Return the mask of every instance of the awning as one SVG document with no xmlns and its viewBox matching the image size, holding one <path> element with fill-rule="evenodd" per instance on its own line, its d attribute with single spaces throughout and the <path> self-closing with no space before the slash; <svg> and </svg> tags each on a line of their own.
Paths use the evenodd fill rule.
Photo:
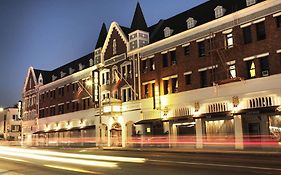
<svg viewBox="0 0 281 175">
<path fill-rule="evenodd" d="M 163 120 L 159 118 L 157 119 L 151 119 L 145 120 L 141 120 L 135 123 L 135 125 L 146 124 L 150 124 L 154 123 L 163 122 Z"/>
<path fill-rule="evenodd" d="M 191 116 L 181 116 L 168 118 L 169 121 L 172 122 L 176 123 L 187 122 L 193 122 L 194 121 L 193 116 L 189 115 Z"/>
<path fill-rule="evenodd" d="M 233 116 L 231 112 L 230 111 L 226 111 L 224 112 L 220 112 L 210 113 L 206 113 L 199 115 L 201 116 L 199 116 L 195 118 L 199 118 L 214 119 L 229 119 Z"/>
<path fill-rule="evenodd" d="M 278 112 L 277 108 L 280 106 L 271 106 L 269 107 L 261 107 L 257 108 L 243 109 L 236 113 L 237 114 L 244 114 L 253 115 L 266 113 L 277 114 L 281 114 L 279 110 Z"/>
<path fill-rule="evenodd" d="M 36 132 L 32 133 L 34 134 L 44 134 L 46 132 L 44 131 L 38 131 Z"/>
<path fill-rule="evenodd" d="M 90 126 L 86 126 L 82 128 L 80 129 L 82 130 L 91 129 L 95 129 L 97 127 L 94 125 L 88 125 Z"/>
</svg>

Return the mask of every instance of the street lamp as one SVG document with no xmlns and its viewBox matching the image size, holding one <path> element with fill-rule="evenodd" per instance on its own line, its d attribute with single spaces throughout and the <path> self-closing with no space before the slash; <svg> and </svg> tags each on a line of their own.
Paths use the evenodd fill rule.
<svg viewBox="0 0 281 175">
<path fill-rule="evenodd" d="M 22 111 L 22 102 L 20 99 L 18 102 L 18 117 L 21 121 L 21 146 L 23 146 L 23 126 Z"/>
<path fill-rule="evenodd" d="M 3 112 L 4 110 L 4 108 L 2 107 L 0 107 L 0 112 Z"/>
</svg>

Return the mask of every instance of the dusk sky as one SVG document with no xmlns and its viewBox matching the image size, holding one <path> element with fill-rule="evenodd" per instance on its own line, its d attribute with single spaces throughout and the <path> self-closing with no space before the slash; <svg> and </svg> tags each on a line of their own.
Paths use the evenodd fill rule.
<svg viewBox="0 0 281 175">
<path fill-rule="evenodd" d="M 0 57 L 1 61 L 0 68 L 0 77 L 1 81 L 0 92 L 0 107 L 12 106 L 20 99 L 24 81 L 29 67 L 32 66 L 35 68 L 45 70 L 51 70 L 63 65 L 93 51 L 102 23 L 105 22 L 108 29 L 111 22 L 115 21 L 124 26 L 130 26 L 133 16 L 137 0 L 0 0 Z M 160 20 L 168 18 L 193 7 L 207 0 L 139 0 L 141 6 L 148 26 L 154 24 Z"/>
</svg>

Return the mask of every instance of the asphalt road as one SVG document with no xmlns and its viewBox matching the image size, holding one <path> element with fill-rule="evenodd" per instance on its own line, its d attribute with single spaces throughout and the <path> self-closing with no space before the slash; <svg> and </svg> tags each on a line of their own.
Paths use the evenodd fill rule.
<svg viewBox="0 0 281 175">
<path fill-rule="evenodd" d="M 155 152 L 121 151 L 81 150 L 69 150 L 61 151 L 65 153 L 33 152 L 38 150 L 37 149 L 25 150 L 11 150 L 4 148 L 0 148 L 0 174 L 7 175 L 71 175 L 86 174 L 109 175 L 195 175 L 250 175 L 281 174 L 281 156 L 267 155 L 250 155 L 232 154 L 188 153 L 167 153 Z"/>
</svg>

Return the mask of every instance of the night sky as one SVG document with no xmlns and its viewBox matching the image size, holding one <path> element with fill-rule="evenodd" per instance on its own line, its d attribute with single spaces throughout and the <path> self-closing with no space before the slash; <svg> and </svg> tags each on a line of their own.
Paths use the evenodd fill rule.
<svg viewBox="0 0 281 175">
<path fill-rule="evenodd" d="M 111 22 L 115 21 L 124 26 L 130 26 L 133 16 L 137 0 L 0 0 L 0 77 L 1 81 L 0 90 L 0 107 L 13 106 L 20 99 L 24 81 L 29 67 L 32 66 L 37 69 L 50 70 L 54 69 L 91 52 L 95 46 L 102 23 L 105 22 L 108 29 Z M 193 7 L 207 0 L 139 0 L 141 6 L 148 26 L 154 24 L 160 20 L 168 18 Z"/>
</svg>

